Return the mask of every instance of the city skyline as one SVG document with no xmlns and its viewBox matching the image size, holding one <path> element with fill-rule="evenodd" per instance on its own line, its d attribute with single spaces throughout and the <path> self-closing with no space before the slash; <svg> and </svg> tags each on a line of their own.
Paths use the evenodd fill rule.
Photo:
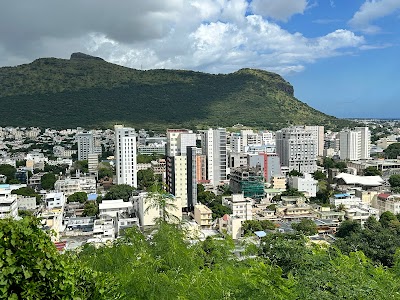
<svg viewBox="0 0 400 300">
<path fill-rule="evenodd" d="M 174 69 L 187 69 L 215 73 L 229 73 L 245 67 L 258 68 L 279 73 L 294 86 L 295 95 L 298 99 L 323 112 L 339 117 L 368 118 L 400 118 L 396 112 L 400 107 L 397 97 L 400 91 L 395 81 L 399 64 L 397 57 L 399 44 L 400 0 L 357 1 L 311 0 L 253 0 L 155 1 L 120 1 L 117 5 L 107 1 L 71 1 L 67 3 L 55 3 L 48 0 L 3 3 L 0 13 L 0 66 L 11 66 L 30 62 L 39 57 L 53 57 L 68 58 L 72 52 L 80 51 L 103 58 L 108 61 L 137 69 L 169 68 Z M 25 18 L 15 18 L 21 14 Z"/>
</svg>

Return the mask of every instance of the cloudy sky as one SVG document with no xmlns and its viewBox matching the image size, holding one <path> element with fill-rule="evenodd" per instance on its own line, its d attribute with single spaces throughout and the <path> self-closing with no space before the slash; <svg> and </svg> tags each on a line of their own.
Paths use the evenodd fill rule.
<svg viewBox="0 0 400 300">
<path fill-rule="evenodd" d="M 21 0 L 17 1 L 4 1 L 0 5 L 0 66 L 10 66 L 30 62 L 39 57 L 52 57 L 69 58 L 70 54 L 78 51 L 101 57 L 108 61 L 130 67 L 147 69 L 156 68 L 190 69 L 214 73 L 229 73 L 244 67 L 257 68 L 277 72 L 294 85 L 296 97 L 320 110 L 339 117 L 377 117 L 400 118 L 400 0 L 145 0 L 71 0 L 67 1 L 51 0 Z"/>
</svg>

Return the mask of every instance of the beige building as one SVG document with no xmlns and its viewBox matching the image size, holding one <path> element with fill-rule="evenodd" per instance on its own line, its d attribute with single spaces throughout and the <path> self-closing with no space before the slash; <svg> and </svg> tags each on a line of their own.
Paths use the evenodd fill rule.
<svg viewBox="0 0 400 300">
<path fill-rule="evenodd" d="M 286 177 L 284 176 L 273 176 L 272 179 L 272 185 L 274 189 L 285 190 L 286 190 Z"/>
<path fill-rule="evenodd" d="M 276 206 L 276 215 L 280 217 L 284 220 L 300 220 L 306 218 L 312 219 L 316 217 L 316 216 L 312 208 L 309 204 L 305 203 L 305 199 L 303 197 L 291 196 L 281 196 L 282 203 Z"/>
<path fill-rule="evenodd" d="M 203 229 L 211 229 L 212 223 L 212 210 L 210 209 L 206 206 L 201 204 L 198 204 L 194 206 L 194 218 L 198 225 Z"/>
<path fill-rule="evenodd" d="M 379 213 L 380 216 L 383 212 L 388 211 L 392 212 L 394 214 L 399 214 L 400 212 L 400 195 L 393 195 L 385 193 L 383 193 L 377 195 L 372 202 L 372 206 L 377 209 L 378 209 Z"/>
<path fill-rule="evenodd" d="M 233 216 L 246 220 L 252 220 L 252 200 L 249 198 L 245 198 L 243 194 L 234 194 L 230 196 L 223 197 L 222 202 L 222 204 L 229 207 L 232 211 L 231 217 L 232 216 Z"/>
<path fill-rule="evenodd" d="M 237 217 L 233 217 L 228 215 L 224 215 L 223 217 L 218 219 L 219 230 L 222 234 L 226 234 L 232 237 L 232 239 L 236 240 L 240 238 L 242 234 L 242 222 L 246 220 Z"/>
</svg>

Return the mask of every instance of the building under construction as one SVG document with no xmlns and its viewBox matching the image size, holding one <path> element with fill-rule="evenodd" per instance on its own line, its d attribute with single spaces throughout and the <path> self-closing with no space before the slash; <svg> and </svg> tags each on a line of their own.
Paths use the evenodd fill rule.
<svg viewBox="0 0 400 300">
<path fill-rule="evenodd" d="M 243 193 L 245 197 L 249 197 L 259 199 L 264 197 L 264 177 L 262 172 L 259 168 L 253 167 L 255 168 L 236 168 L 231 170 L 230 179 L 230 187 L 231 191 L 235 194 L 239 193 Z"/>
</svg>

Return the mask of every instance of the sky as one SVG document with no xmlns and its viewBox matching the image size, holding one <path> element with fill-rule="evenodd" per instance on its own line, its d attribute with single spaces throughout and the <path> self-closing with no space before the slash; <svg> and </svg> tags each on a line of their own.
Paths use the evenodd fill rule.
<svg viewBox="0 0 400 300">
<path fill-rule="evenodd" d="M 321 111 L 338 117 L 371 118 L 400 118 L 400 0 L 145 0 L 68 0 L 22 0 L 18 1 L 3 1 L 0 5 L 0 66 L 12 66 L 30 62 L 39 57 L 69 58 L 72 52 L 81 52 L 101 57 L 110 62 L 138 69 L 162 68 L 195 70 L 212 73 L 230 73 L 242 68 L 257 68 L 279 73 L 294 86 L 295 96 L 300 100 Z"/>
</svg>

